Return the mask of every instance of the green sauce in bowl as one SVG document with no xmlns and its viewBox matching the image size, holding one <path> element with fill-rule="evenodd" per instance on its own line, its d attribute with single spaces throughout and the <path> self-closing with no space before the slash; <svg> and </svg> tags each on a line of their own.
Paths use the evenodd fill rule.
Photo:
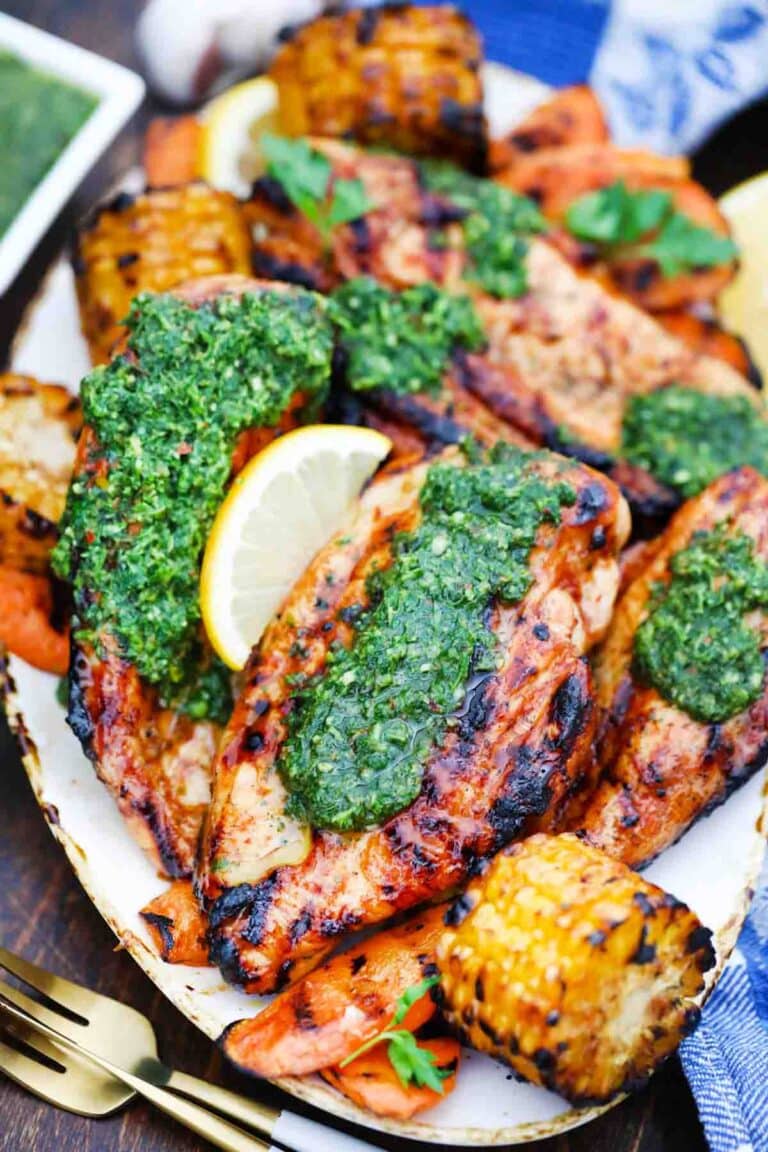
<svg viewBox="0 0 768 1152">
<path fill-rule="evenodd" d="M 38 70 L 10 52 L 0 50 L 0 237 L 4 234 L 33 191 L 48 172 L 97 106 L 98 98 L 43 71 Z"/>
</svg>

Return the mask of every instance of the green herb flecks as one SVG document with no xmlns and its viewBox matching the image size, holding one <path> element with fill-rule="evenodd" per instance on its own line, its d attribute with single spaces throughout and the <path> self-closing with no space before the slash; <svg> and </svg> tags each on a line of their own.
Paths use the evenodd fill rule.
<svg viewBox="0 0 768 1152">
<path fill-rule="evenodd" d="M 97 106 L 98 100 L 95 96 L 31 66 L 14 54 L 2 51 L 0 55 L 0 199 L 0 236 L 4 233 L 31 194 Z"/>
<path fill-rule="evenodd" d="M 746 397 L 703 394 L 691 389 L 675 386 L 642 395 L 635 395 L 629 400 L 623 422 L 621 455 L 632 463 L 641 467 L 686 498 L 696 495 L 714 479 L 738 465 L 750 465 L 768 477 L 768 425 L 758 410 Z"/>
<path fill-rule="evenodd" d="M 368 579 L 369 604 L 354 621 L 355 639 L 352 647 L 331 652 L 325 673 L 297 690 L 287 739 L 277 765 L 291 794 L 291 809 L 316 827 L 346 830 L 375 826 L 408 806 L 418 794 L 430 751 L 439 744 L 465 698 L 469 677 L 495 669 L 500 655 L 485 612 L 496 601 L 516 603 L 530 586 L 529 554 L 543 522 L 558 522 L 562 505 L 575 499 L 571 487 L 544 479 L 531 467 L 530 457 L 509 446 L 501 446 L 462 468 L 441 461 L 430 468 L 420 497 L 421 521 L 416 530 L 395 537 L 392 564 Z"/>
<path fill-rule="evenodd" d="M 672 276 L 692 269 L 712 267 L 731 261 L 738 256 L 738 249 L 730 238 L 698 224 L 675 209 L 672 194 L 662 190 L 646 190 L 630 191 L 621 180 L 609 186 L 581 197 L 572 203 L 566 212 L 565 223 L 570 232 L 579 238 L 597 244 L 610 256 L 649 258 L 658 263 L 664 276 Z"/>
<path fill-rule="evenodd" d="M 466 297 L 450 295 L 429 282 L 398 292 L 388 290 L 370 278 L 351 280 L 333 293 L 329 315 L 338 327 L 341 344 L 346 354 L 346 381 L 353 392 L 381 388 L 401 394 L 438 391 L 450 356 L 456 348 L 477 349 L 485 343 L 483 330 L 471 301 Z"/>
<path fill-rule="evenodd" d="M 464 214 L 462 229 L 469 265 L 465 275 L 467 279 L 475 282 L 491 295 L 501 298 L 514 298 L 523 295 L 527 289 L 525 259 L 530 235 L 546 230 L 546 222 L 533 201 L 517 194 L 495 182 L 471 176 L 445 161 L 424 161 L 420 167 L 423 181 L 429 191 L 446 199 Z"/>
<path fill-rule="evenodd" d="M 259 143 L 267 162 L 267 173 L 280 183 L 289 199 L 316 227 L 328 246 L 334 228 L 363 216 L 375 206 L 368 198 L 361 180 L 338 179 L 331 182 L 332 170 L 330 162 L 303 139 L 295 140 L 264 133 Z"/>
<path fill-rule="evenodd" d="M 387 1042 L 387 1054 L 391 1064 L 402 1084 L 406 1086 L 413 1083 L 420 1087 L 427 1087 L 442 1095 L 444 1091 L 443 1081 L 451 1075 L 451 1070 L 439 1067 L 434 1052 L 420 1045 L 412 1032 L 398 1027 L 405 1019 L 411 1007 L 439 983 L 439 978 L 435 976 L 425 979 L 405 991 L 399 999 L 390 1026 L 366 1042 L 340 1063 L 341 1069 L 382 1043 Z"/>
<path fill-rule="evenodd" d="M 656 688 L 663 697 L 699 721 L 718 724 L 747 709 L 763 691 L 765 673 L 760 634 L 745 622 L 745 615 L 755 609 L 768 607 L 768 567 L 756 557 L 752 541 L 741 533 L 728 535 L 727 524 L 709 532 L 695 534 L 689 546 L 670 560 L 671 582 L 657 589 L 649 614 L 635 636 L 635 665 L 638 675 Z"/>
<path fill-rule="evenodd" d="M 299 291 L 290 295 L 267 292 L 219 298 L 196 309 L 171 296 L 141 295 L 134 301 L 128 322 L 130 351 L 86 376 L 82 389 L 84 419 L 96 437 L 83 470 L 73 480 L 53 562 L 58 575 L 73 582 L 77 635 L 98 646 L 108 634 L 145 680 L 158 687 L 162 701 L 196 716 L 225 720 L 231 704 L 230 678 L 223 664 L 204 655 L 198 598 L 199 566 L 204 545 L 228 481 L 235 442 L 244 429 L 274 426 L 298 392 L 314 403 L 323 396 L 329 379 L 332 333 L 318 297 Z"/>
</svg>

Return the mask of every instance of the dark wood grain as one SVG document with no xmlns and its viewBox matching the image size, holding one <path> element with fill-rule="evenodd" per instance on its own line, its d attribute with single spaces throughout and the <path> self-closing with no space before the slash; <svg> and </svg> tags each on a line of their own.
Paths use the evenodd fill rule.
<svg viewBox="0 0 768 1152">
<path fill-rule="evenodd" d="M 165 1059 L 193 1074 L 219 1079 L 240 1091 L 249 1087 L 222 1065 L 214 1048 L 159 993 L 124 952 L 80 888 L 64 856 L 51 837 L 36 806 L 11 737 L 0 722 L 0 765 L 2 828 L 0 839 L 0 938 L 9 947 L 67 977 L 113 995 L 147 1013 L 156 1025 Z M 190 1152 L 204 1148 L 202 1142 L 138 1103 L 113 1119 L 95 1122 L 56 1112 L 0 1079 L 0 1152 Z M 537 1152 L 702 1152 L 706 1147 L 689 1090 L 677 1062 L 672 1060 L 654 1079 L 649 1088 L 582 1130 L 528 1147 Z M 16 326 L 45 269 L 66 240 L 74 221 L 115 178 L 138 158 L 140 133 L 152 108 L 146 105 L 85 183 L 38 248 L 21 277 L 0 302 L 0 357 L 5 358 Z M 141 4 L 136 0 L 82 3 L 75 0 L 5 0 L 3 10 L 134 67 L 133 26 Z M 751 109 L 716 139 L 699 158 L 699 172 L 716 191 L 768 166 L 768 104 Z M 398 1149 L 423 1147 L 398 1142 Z M 265 1088 L 276 1101 L 280 1094 Z"/>
</svg>

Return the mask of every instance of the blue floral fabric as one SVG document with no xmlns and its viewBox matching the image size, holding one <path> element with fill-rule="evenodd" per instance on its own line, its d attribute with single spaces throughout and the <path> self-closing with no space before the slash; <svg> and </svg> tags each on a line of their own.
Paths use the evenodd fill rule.
<svg viewBox="0 0 768 1152">
<path fill-rule="evenodd" d="M 488 57 L 534 75 L 554 86 L 589 81 L 596 88 L 607 110 L 614 138 L 623 145 L 645 147 L 667 153 L 691 150 L 733 112 L 768 91 L 768 0 L 592 0 L 465 0 L 465 6 L 484 33 Z"/>
</svg>

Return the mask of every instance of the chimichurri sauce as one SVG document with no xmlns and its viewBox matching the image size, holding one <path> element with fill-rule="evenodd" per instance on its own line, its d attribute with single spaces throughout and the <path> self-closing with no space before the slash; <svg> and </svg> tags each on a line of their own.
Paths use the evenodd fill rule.
<svg viewBox="0 0 768 1152">
<path fill-rule="evenodd" d="M 709 395 L 686 388 L 675 386 L 630 398 L 623 422 L 622 456 L 645 469 L 687 499 L 697 494 L 720 475 L 740 465 L 750 465 L 768 477 L 768 424 L 745 397 Z"/>
<path fill-rule="evenodd" d="M 428 755 L 439 744 L 465 698 L 469 677 L 496 667 L 500 655 L 486 615 L 493 602 L 516 603 L 530 586 L 529 555 L 541 524 L 558 521 L 562 505 L 572 503 L 576 495 L 568 485 L 544 480 L 530 468 L 531 457 L 505 445 L 500 447 L 460 469 L 441 462 L 430 467 L 420 499 L 420 526 L 395 538 L 392 564 L 369 579 L 370 602 L 357 620 L 354 646 L 331 651 L 325 674 L 299 689 L 279 767 L 291 795 L 291 808 L 315 826 L 345 831 L 376 825 L 409 805 L 418 796 Z"/>
<path fill-rule="evenodd" d="M 0 51 L 0 236 L 5 232 L 32 192 L 79 130 L 99 103 L 96 97 L 32 67 L 11 53 Z"/>
<path fill-rule="evenodd" d="M 388 290 L 369 277 L 348 281 L 334 292 L 329 313 L 338 330 L 339 341 L 344 352 L 346 383 L 352 391 L 361 391 L 382 388 L 401 394 L 438 391 L 451 354 L 456 348 L 478 349 L 486 342 L 483 329 L 470 299 L 441 291 L 435 284 L 427 283 L 396 292 Z"/>
<path fill-rule="evenodd" d="M 465 275 L 490 294 L 500 298 L 513 298 L 523 295 L 527 289 L 525 258 L 528 250 L 527 236 L 546 230 L 546 222 L 533 201 L 495 182 L 471 176 L 449 163 L 441 161 L 425 161 L 420 164 L 421 178 L 427 190 L 448 200 L 463 214 L 462 225 L 469 266 Z"/>
<path fill-rule="evenodd" d="M 292 398 L 300 392 L 314 403 L 322 399 L 329 379 L 332 333 L 318 298 L 301 290 L 291 295 L 267 291 L 236 298 L 223 296 L 196 309 L 171 296 L 140 295 L 134 302 L 128 322 L 130 351 L 86 376 L 82 389 L 84 420 L 94 431 L 99 444 L 88 459 L 88 470 L 73 478 L 54 562 L 56 573 L 73 583 L 78 638 L 98 644 L 101 633 L 108 632 L 145 680 L 158 687 L 162 701 L 198 717 L 226 720 L 231 703 L 230 679 L 223 665 L 204 656 L 198 598 L 199 566 L 204 545 L 228 481 L 236 438 L 244 429 L 275 426 Z"/>
<path fill-rule="evenodd" d="M 657 588 L 649 614 L 636 633 L 634 654 L 636 670 L 641 679 L 653 685 L 664 698 L 701 722 L 719 723 L 745 710 L 762 694 L 765 673 L 760 634 L 745 621 L 745 615 L 755 609 L 768 607 L 768 568 L 755 554 L 751 539 L 740 533 L 729 534 L 726 526 L 694 535 L 688 547 L 673 557 L 670 563 L 672 578 L 668 585 Z"/>
</svg>

